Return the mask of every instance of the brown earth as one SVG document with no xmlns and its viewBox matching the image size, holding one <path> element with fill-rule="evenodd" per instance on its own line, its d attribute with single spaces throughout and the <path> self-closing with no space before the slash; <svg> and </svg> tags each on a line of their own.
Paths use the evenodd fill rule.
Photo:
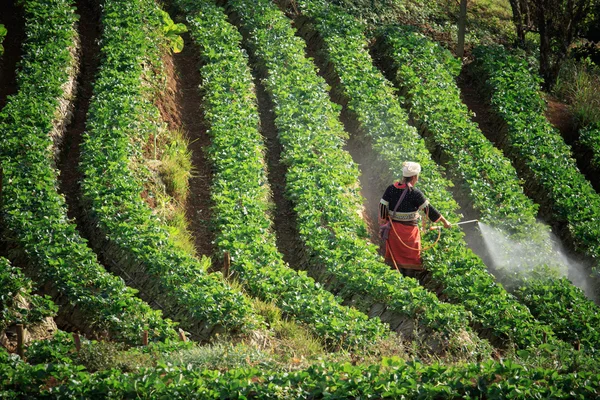
<svg viewBox="0 0 600 400">
<path fill-rule="evenodd" d="M 546 95 L 547 107 L 545 116 L 552 125 L 559 130 L 563 138 L 569 145 L 573 145 L 578 138 L 578 132 L 576 120 L 566 104 L 561 102 L 557 99 L 550 95 Z"/>
<path fill-rule="evenodd" d="M 77 12 L 80 16 L 78 28 L 81 43 L 80 64 L 80 71 L 77 80 L 77 90 L 72 119 L 65 132 L 59 159 L 57 165 L 60 172 L 59 179 L 60 191 L 65 197 L 68 210 L 68 216 L 75 221 L 81 234 L 85 237 L 85 231 L 82 220 L 83 216 L 80 194 L 80 183 L 83 177 L 79 169 L 80 155 L 80 147 L 86 126 L 87 114 L 93 91 L 93 82 L 98 69 L 99 61 L 99 47 L 98 40 L 101 34 L 100 19 L 99 21 L 100 11 L 98 4 L 94 1 L 80 0 L 76 3 Z"/>
<path fill-rule="evenodd" d="M 198 55 L 198 50 L 193 44 L 188 34 L 184 34 L 185 44 L 182 53 L 167 56 L 164 60 L 168 79 L 168 87 L 167 91 L 158 104 L 163 120 L 167 122 L 169 129 L 181 129 L 189 141 L 189 148 L 192 154 L 193 175 L 189 182 L 190 190 L 185 207 L 189 228 L 193 235 L 196 251 L 198 255 L 212 256 L 214 252 L 214 234 L 211 228 L 211 215 L 212 201 L 210 195 L 213 174 L 210 162 L 205 151 L 211 143 L 201 109 L 202 101 L 198 88 L 201 82 L 199 70 L 200 61 Z"/>
<path fill-rule="evenodd" d="M 268 166 L 268 179 L 272 193 L 272 200 L 275 205 L 272 217 L 274 230 L 276 234 L 278 250 L 282 253 L 284 260 L 292 268 L 297 270 L 303 269 L 301 265 L 304 259 L 302 250 L 303 246 L 300 240 L 297 228 L 297 216 L 293 208 L 292 202 L 287 199 L 285 194 L 287 167 L 281 163 L 281 155 L 283 148 L 278 139 L 275 123 L 275 115 L 273 111 L 274 106 L 264 88 L 260 83 L 259 79 L 255 79 L 256 92 L 260 117 L 260 129 L 265 141 L 265 145 L 267 150 L 266 159 Z"/>
</svg>

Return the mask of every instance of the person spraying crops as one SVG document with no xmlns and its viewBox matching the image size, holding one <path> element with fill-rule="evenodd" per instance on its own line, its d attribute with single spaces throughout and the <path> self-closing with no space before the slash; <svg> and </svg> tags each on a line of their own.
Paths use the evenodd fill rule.
<svg viewBox="0 0 600 400">
<path fill-rule="evenodd" d="M 379 210 L 380 236 L 385 242 L 385 255 L 386 261 L 391 263 L 397 270 L 409 275 L 409 271 L 423 271 L 421 256 L 421 234 L 418 226 L 421 216 L 420 212 L 424 213 L 431 222 L 442 222 L 447 229 L 452 225 L 429 203 L 421 191 L 415 187 L 418 181 L 421 170 L 420 164 L 413 162 L 404 162 L 402 171 L 403 175 L 402 180 L 394 183 L 387 188 L 380 201 Z M 392 204 L 393 209 L 389 211 Z"/>
</svg>

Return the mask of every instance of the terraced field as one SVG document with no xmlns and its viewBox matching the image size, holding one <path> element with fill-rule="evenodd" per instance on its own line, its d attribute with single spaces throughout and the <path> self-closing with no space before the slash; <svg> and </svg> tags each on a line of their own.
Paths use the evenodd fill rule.
<svg viewBox="0 0 600 400">
<path fill-rule="evenodd" d="M 544 122 L 535 79 L 528 77 L 520 60 L 493 47 L 479 50 L 475 65 L 505 132 L 506 142 L 490 141 L 472 120 L 455 80 L 462 67 L 452 54 L 413 29 L 393 25 L 374 33 L 342 8 L 323 0 L 280 1 L 260 0 L 175 0 L 166 10 L 188 28 L 182 53 L 173 55 L 181 30 L 154 0 L 116 1 L 24 0 L 6 9 L 23 23 L 2 63 L 0 114 L 1 207 L 0 286 L 0 341 L 9 351 L 25 354 L 26 361 L 0 349 L 0 397 L 151 397 L 186 398 L 511 397 L 596 398 L 600 390 L 596 351 L 600 344 L 598 307 L 565 277 L 562 264 L 554 261 L 549 228 L 537 221 L 540 199 L 547 195 L 558 221 L 564 222 L 575 251 L 596 259 L 595 192 L 573 166 L 568 171 L 571 187 L 545 173 L 550 152 L 568 165 L 570 150 L 557 140 Z M 386 186 L 396 180 L 404 160 L 418 161 L 424 169 L 418 186 L 450 222 L 457 222 L 466 214 L 507 232 L 508 237 L 533 249 L 523 262 L 532 271 L 496 281 L 498 269 L 473 243 L 483 243 L 476 229 L 466 234 L 458 228 L 441 230 L 438 244 L 423 254 L 426 272 L 419 280 L 405 276 L 383 262 L 375 232 L 377 203 Z M 273 315 L 280 315 L 314 337 L 326 354 L 320 363 L 274 372 L 247 358 L 245 368 L 201 369 L 157 363 L 146 369 L 96 371 L 82 366 L 79 336 L 113 343 L 136 357 L 168 357 L 195 346 L 250 340 L 254 345 L 276 334 Z M 188 200 L 171 195 L 163 167 L 175 130 L 188 138 L 192 167 Z M 160 207 L 183 209 L 194 250 L 182 248 Z M 361 355 L 391 345 L 393 349 L 408 348 L 432 360 L 401 360 L 401 353 L 388 353 L 375 364 L 359 362 Z M 29 336 L 25 347 L 12 337 L 22 324 L 29 331 L 54 320 L 59 331 L 52 341 L 43 340 L 55 332 Z M 591 207 L 571 206 L 576 191 Z M 435 241 L 439 231 L 424 232 L 425 241 Z M 525 188 L 519 174 L 537 185 Z M 520 128 L 531 125 L 533 141 Z M 349 355 L 353 364 L 335 361 Z"/>
</svg>

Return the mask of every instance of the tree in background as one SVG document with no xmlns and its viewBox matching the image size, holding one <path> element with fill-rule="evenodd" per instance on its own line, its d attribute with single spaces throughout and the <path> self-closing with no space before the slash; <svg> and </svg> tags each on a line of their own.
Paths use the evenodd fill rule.
<svg viewBox="0 0 600 400">
<path fill-rule="evenodd" d="M 567 56 L 568 50 L 574 40 L 584 32 L 591 12 L 598 4 L 600 0 L 510 0 L 518 40 L 523 46 L 526 32 L 537 30 L 540 36 L 540 74 L 544 79 L 544 84 L 546 89 L 552 88 L 556 82 L 561 64 Z"/>
<path fill-rule="evenodd" d="M 525 44 L 525 34 L 533 29 L 530 9 L 529 4 L 529 0 L 509 0 L 513 14 L 513 21 L 515 25 L 518 43 L 522 48 Z"/>
</svg>

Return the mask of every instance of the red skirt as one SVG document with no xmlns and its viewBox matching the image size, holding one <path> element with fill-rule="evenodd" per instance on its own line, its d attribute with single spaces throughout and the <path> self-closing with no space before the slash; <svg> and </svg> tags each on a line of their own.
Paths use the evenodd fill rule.
<svg viewBox="0 0 600 400">
<path fill-rule="evenodd" d="M 398 267 L 412 269 L 421 269 L 422 260 L 421 259 L 421 240 L 419 227 L 407 225 L 398 222 L 394 222 L 391 231 L 390 229 L 389 237 L 386 243 L 386 252 L 385 256 L 386 260 L 393 263 L 392 258 L 397 263 Z"/>
</svg>

